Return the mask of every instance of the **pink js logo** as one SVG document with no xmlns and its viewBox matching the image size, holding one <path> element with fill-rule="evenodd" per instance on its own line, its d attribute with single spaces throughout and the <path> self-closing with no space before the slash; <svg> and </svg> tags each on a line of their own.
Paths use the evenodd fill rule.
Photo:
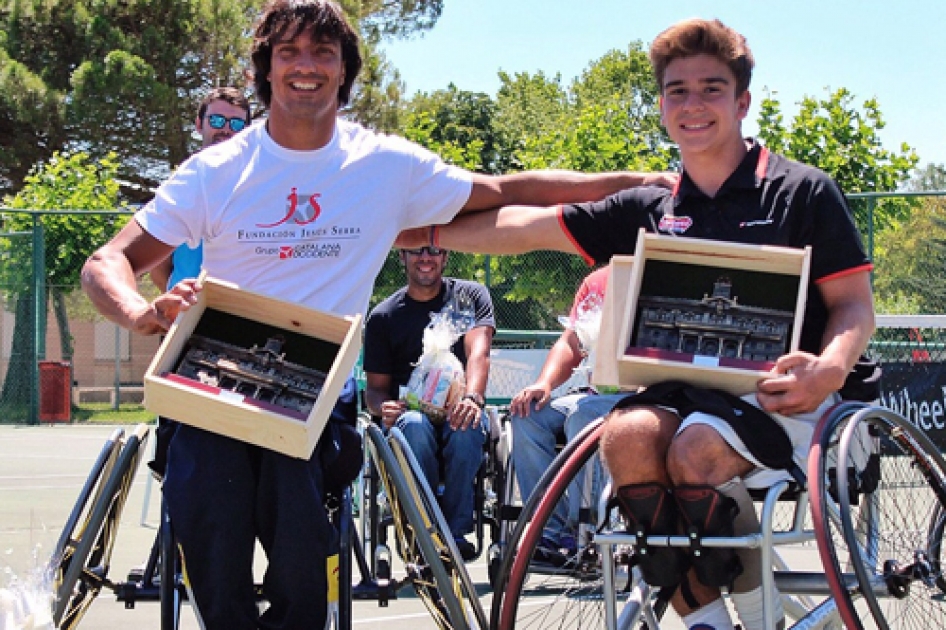
<svg viewBox="0 0 946 630">
<path fill-rule="evenodd" d="M 279 259 L 288 259 L 293 258 L 294 252 L 294 248 L 291 246 L 279 246 Z"/>
<path fill-rule="evenodd" d="M 296 187 L 292 187 L 290 195 L 287 198 L 287 202 L 286 214 L 279 220 L 273 223 L 267 224 L 257 224 L 257 227 L 264 228 L 272 228 L 286 223 L 291 220 L 296 224 L 301 225 L 305 225 L 314 222 L 321 213 L 321 208 L 316 199 L 322 195 L 318 193 L 310 195 L 298 195 Z"/>
</svg>

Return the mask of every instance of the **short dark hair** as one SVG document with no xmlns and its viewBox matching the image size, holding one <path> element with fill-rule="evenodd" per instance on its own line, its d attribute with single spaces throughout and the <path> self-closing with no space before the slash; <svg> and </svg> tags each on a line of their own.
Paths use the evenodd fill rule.
<svg viewBox="0 0 946 630">
<path fill-rule="evenodd" d="M 221 100 L 243 109 L 246 113 L 246 120 L 248 124 L 251 119 L 251 107 L 249 102 L 243 92 L 236 88 L 232 87 L 216 87 L 209 91 L 200 102 L 198 113 L 198 119 L 203 119 L 210 104 L 218 100 Z"/>
<path fill-rule="evenodd" d="M 673 60 L 705 54 L 715 57 L 728 66 L 736 80 L 736 94 L 740 95 L 748 89 L 754 65 L 754 59 L 744 36 L 717 20 L 698 19 L 694 18 L 677 23 L 660 33 L 651 44 L 649 55 L 660 92 L 663 93 L 663 83 L 666 69 Z"/>
<path fill-rule="evenodd" d="M 336 40 L 340 43 L 345 72 L 345 77 L 338 94 L 339 108 L 349 103 L 353 83 L 361 70 L 362 62 L 358 36 L 347 20 L 339 5 L 329 0 L 271 0 L 265 7 L 256 24 L 252 47 L 253 81 L 258 99 L 266 108 L 270 106 L 272 89 L 269 77 L 271 66 L 273 44 L 285 36 L 294 37 L 307 28 L 313 27 L 316 36 Z"/>
</svg>

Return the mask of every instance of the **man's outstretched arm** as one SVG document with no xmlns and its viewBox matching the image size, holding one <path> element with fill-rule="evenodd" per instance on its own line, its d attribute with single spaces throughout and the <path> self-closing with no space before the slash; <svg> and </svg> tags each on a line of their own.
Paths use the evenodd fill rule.
<svg viewBox="0 0 946 630">
<path fill-rule="evenodd" d="M 497 176 L 473 174 L 471 195 L 461 212 L 495 209 L 504 206 L 519 205 L 542 206 L 600 200 L 619 191 L 644 185 L 654 185 L 670 188 L 674 186 L 679 176 L 675 173 L 654 172 L 650 173 L 627 172 L 587 173 L 557 170 L 536 170 Z"/>
<path fill-rule="evenodd" d="M 539 250 L 551 250 L 569 253 L 579 253 L 560 223 L 558 207 L 507 206 L 499 209 L 468 213 L 459 216 L 447 225 L 404 230 L 398 237 L 394 247 L 405 248 L 414 248 L 431 245 L 462 252 L 500 255 L 507 254 L 517 254 Z"/>
</svg>

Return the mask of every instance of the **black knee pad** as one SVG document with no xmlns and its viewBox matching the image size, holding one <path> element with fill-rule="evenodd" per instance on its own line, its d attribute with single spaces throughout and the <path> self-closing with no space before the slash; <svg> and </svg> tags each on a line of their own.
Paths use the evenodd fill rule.
<svg viewBox="0 0 946 630">
<path fill-rule="evenodd" d="M 653 534 L 675 534 L 678 528 L 678 519 L 676 507 L 667 488 L 657 483 L 628 484 L 617 489 L 616 498 L 622 514 L 628 522 L 630 530 L 637 538 L 637 553 L 641 570 L 647 583 L 653 586 L 673 586 L 678 584 L 685 570 L 685 553 L 680 548 L 666 547 L 651 547 L 646 544 L 646 536 Z"/>
<path fill-rule="evenodd" d="M 734 532 L 734 519 L 739 510 L 738 506 L 733 499 L 722 494 L 712 486 L 702 485 L 685 485 L 676 487 L 674 493 L 677 505 L 686 524 L 688 535 L 696 535 L 690 550 L 690 561 L 700 582 L 707 586 L 726 587 L 731 588 L 733 581 L 742 571 L 741 563 L 734 549 L 720 548 L 705 548 L 698 543 L 701 537 L 725 537 L 732 536 Z"/>
</svg>

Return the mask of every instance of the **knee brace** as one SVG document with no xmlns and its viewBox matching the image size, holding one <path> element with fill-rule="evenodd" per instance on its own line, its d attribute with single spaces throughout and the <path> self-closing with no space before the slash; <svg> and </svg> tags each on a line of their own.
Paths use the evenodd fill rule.
<svg viewBox="0 0 946 630">
<path fill-rule="evenodd" d="M 725 537 L 732 536 L 734 532 L 734 520 L 739 510 L 735 500 L 725 496 L 712 486 L 698 485 L 685 485 L 675 488 L 676 502 L 686 524 L 687 534 L 691 537 L 690 560 L 698 578 L 703 585 L 730 588 L 734 580 L 742 571 L 742 565 L 734 549 L 723 548 L 707 548 L 700 545 L 699 540 L 704 537 Z"/>
<path fill-rule="evenodd" d="M 674 586 L 679 583 L 685 569 L 685 554 L 681 549 L 670 547 L 651 547 L 646 544 L 646 537 L 651 534 L 676 534 L 678 521 L 676 507 L 667 488 L 659 483 L 628 484 L 617 489 L 616 500 L 623 516 L 628 522 L 630 530 L 637 539 L 636 549 L 640 567 L 646 581 L 653 586 Z"/>
</svg>

